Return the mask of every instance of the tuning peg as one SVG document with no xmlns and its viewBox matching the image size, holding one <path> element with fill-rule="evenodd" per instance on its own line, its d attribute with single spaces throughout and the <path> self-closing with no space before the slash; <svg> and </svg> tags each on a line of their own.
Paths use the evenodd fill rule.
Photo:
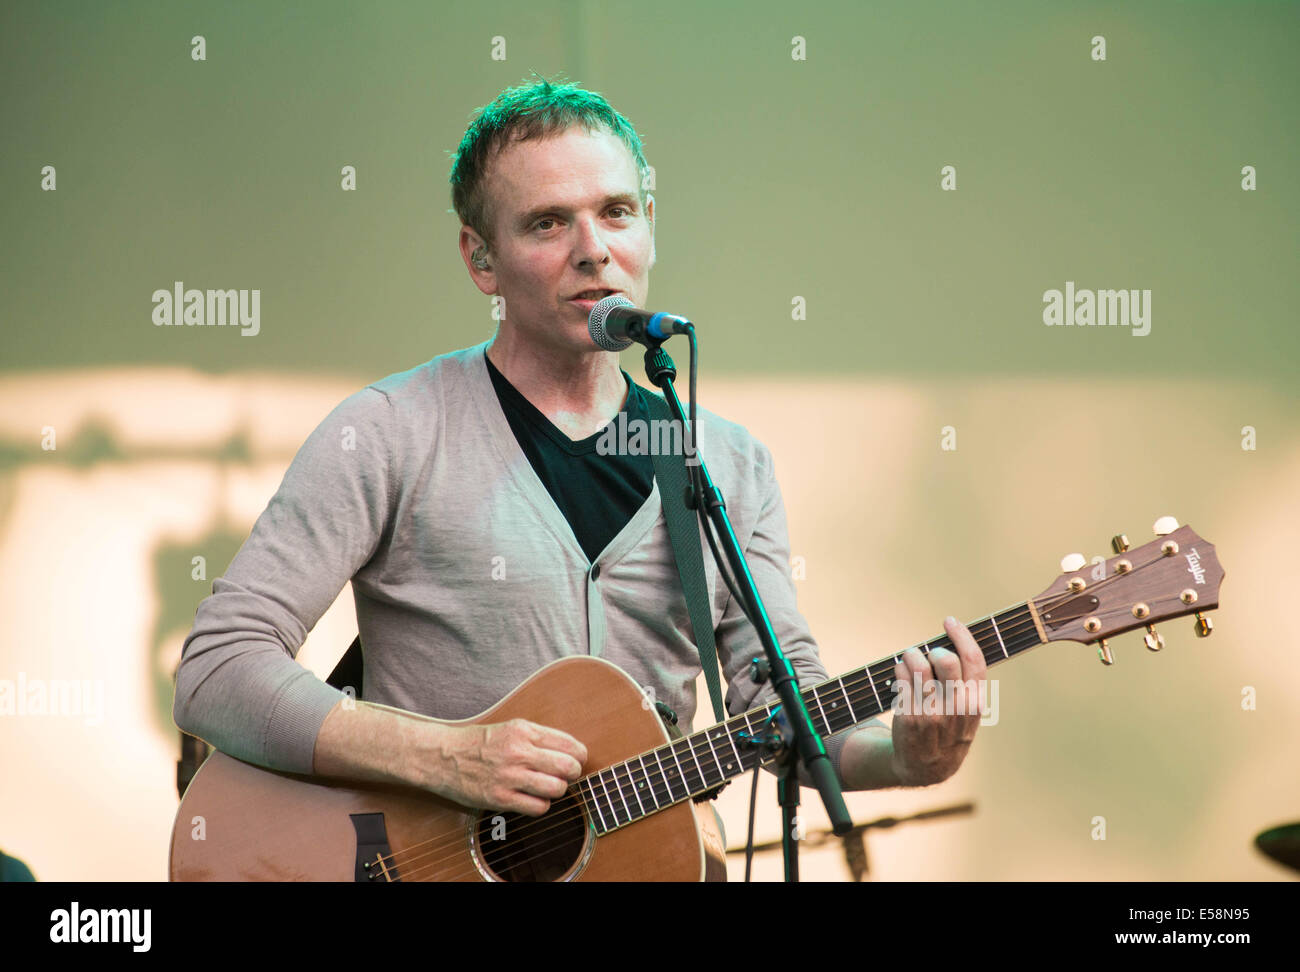
<svg viewBox="0 0 1300 972">
<path fill-rule="evenodd" d="M 1121 534 L 1113 537 L 1111 541 L 1113 552 L 1117 554 L 1125 552 L 1129 549 L 1129 542 L 1126 535 Z"/>
<path fill-rule="evenodd" d="M 1211 619 L 1199 612 L 1196 612 L 1196 620 L 1194 628 L 1195 632 L 1198 637 L 1208 637 L 1212 631 L 1213 627 Z"/>
<path fill-rule="evenodd" d="M 1072 553 L 1066 555 L 1060 562 L 1061 569 L 1065 573 L 1071 573 L 1079 570 L 1086 565 L 1087 561 L 1083 554 L 1077 553 Z"/>
<path fill-rule="evenodd" d="M 1149 624 L 1146 627 L 1148 633 L 1144 637 L 1144 642 L 1146 646 L 1150 651 L 1155 652 L 1161 650 L 1164 646 L 1164 640 L 1162 636 L 1157 633 L 1153 625 Z"/>
<path fill-rule="evenodd" d="M 1106 639 L 1101 639 L 1099 643 L 1098 653 L 1101 660 L 1104 665 L 1109 666 L 1114 664 L 1114 659 L 1112 655 Z"/>
<path fill-rule="evenodd" d="M 1179 526 L 1177 519 L 1171 516 L 1162 516 L 1156 520 L 1153 526 L 1153 531 L 1156 536 L 1164 536 L 1175 531 Z"/>
</svg>

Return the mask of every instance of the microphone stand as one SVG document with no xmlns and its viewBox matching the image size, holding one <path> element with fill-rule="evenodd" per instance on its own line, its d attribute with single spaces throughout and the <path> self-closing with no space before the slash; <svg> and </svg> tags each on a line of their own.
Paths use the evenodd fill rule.
<svg viewBox="0 0 1300 972">
<path fill-rule="evenodd" d="M 686 491 L 687 508 L 699 510 L 701 505 L 715 529 L 737 585 L 741 608 L 756 630 L 767 655 L 769 676 L 781 702 L 781 710 L 794 736 L 794 747 L 786 745 L 778 773 L 778 789 L 783 819 L 783 851 L 786 881 L 798 881 L 798 853 L 795 818 L 799 801 L 798 760 L 802 758 L 826 808 L 835 835 L 849 834 L 853 827 L 834 768 L 800 695 L 794 670 L 779 645 L 727 513 L 724 499 L 694 447 L 694 429 L 690 426 L 674 387 L 676 368 L 670 356 L 661 347 L 663 341 L 646 335 L 645 367 L 648 379 L 663 391 L 669 409 L 684 430 L 683 443 L 689 443 L 688 455 L 695 461 L 687 464 L 691 482 Z M 710 544 L 720 571 L 725 569 L 717 550 Z M 694 351 L 694 330 L 688 334 Z"/>
</svg>

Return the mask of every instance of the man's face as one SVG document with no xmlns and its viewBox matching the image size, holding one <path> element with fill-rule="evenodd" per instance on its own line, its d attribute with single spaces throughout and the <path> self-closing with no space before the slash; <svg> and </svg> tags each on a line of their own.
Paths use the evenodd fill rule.
<svg viewBox="0 0 1300 972">
<path fill-rule="evenodd" d="M 563 352 L 597 350 L 588 333 L 587 321 L 592 299 L 582 303 L 570 299 L 580 292 L 598 288 L 622 292 L 636 306 L 645 307 L 649 271 L 654 263 L 653 198 L 648 196 L 645 213 L 640 205 L 639 174 L 629 150 L 617 137 L 606 132 L 587 133 L 581 126 L 547 139 L 511 143 L 491 162 L 485 184 L 497 238 L 486 271 L 473 267 L 468 258 L 481 239 L 467 228 L 462 228 L 460 246 L 474 280 L 483 292 L 505 298 L 505 323 L 524 339 Z"/>
</svg>

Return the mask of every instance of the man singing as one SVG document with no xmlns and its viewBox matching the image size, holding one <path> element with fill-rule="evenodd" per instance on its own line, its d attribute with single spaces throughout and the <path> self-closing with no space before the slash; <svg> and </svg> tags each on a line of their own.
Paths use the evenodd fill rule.
<svg viewBox="0 0 1300 972">
<path fill-rule="evenodd" d="M 599 656 L 617 665 L 691 724 L 700 664 L 649 455 L 606 455 L 596 444 L 610 422 L 646 420 L 648 396 L 588 334 L 588 312 L 598 298 L 614 292 L 645 308 L 654 256 L 655 207 L 640 139 L 630 123 L 598 94 L 541 80 L 505 91 L 470 123 L 450 171 L 461 255 L 475 285 L 504 311 L 493 339 L 373 383 L 342 402 L 307 439 L 235 560 L 198 609 L 178 674 L 174 715 L 178 726 L 239 759 L 291 772 L 410 784 L 470 806 L 540 815 L 584 773 L 584 740 L 522 719 L 487 725 L 433 725 L 370 703 L 455 721 L 482 713 L 546 663 L 574 653 Z M 780 641 L 805 688 L 827 677 L 794 596 L 783 502 L 769 451 L 740 426 L 700 409 L 700 442 Z M 979 721 L 977 704 L 956 715 L 916 712 L 895 715 L 891 728 L 874 719 L 825 741 L 846 789 L 927 785 L 951 777 L 969 749 Z M 365 660 L 364 701 L 354 703 L 294 661 L 307 634 L 350 579 Z M 747 672 L 761 645 L 706 555 L 707 586 L 729 712 L 736 715 L 775 696 Z M 894 672 L 900 680 L 983 681 L 986 661 L 967 629 L 950 618 L 944 625 L 957 651 L 908 649 Z"/>
</svg>

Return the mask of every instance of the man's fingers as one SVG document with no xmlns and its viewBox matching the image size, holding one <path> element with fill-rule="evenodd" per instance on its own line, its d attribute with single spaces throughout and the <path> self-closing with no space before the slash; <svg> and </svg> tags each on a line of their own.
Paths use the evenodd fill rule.
<svg viewBox="0 0 1300 972">
<path fill-rule="evenodd" d="M 538 817 L 547 812 L 550 806 L 549 800 L 539 798 L 530 794 L 519 792 L 514 792 L 505 805 L 498 809 L 517 812 L 527 816 Z"/>
<path fill-rule="evenodd" d="M 933 677 L 931 666 L 919 649 L 912 647 L 905 650 L 900 657 L 906 671 L 906 679 L 910 684 L 914 683 L 914 675 L 921 675 L 922 685 Z"/>
<path fill-rule="evenodd" d="M 956 653 L 940 647 L 936 647 L 929 652 L 929 661 L 934 673 L 934 677 L 942 683 L 959 681 L 962 677 L 963 664 L 961 659 Z"/>
<path fill-rule="evenodd" d="M 560 798 L 567 792 L 569 785 L 568 781 L 548 774 L 532 771 L 526 771 L 520 775 L 516 789 L 524 793 L 548 800 L 554 800 Z"/>
<path fill-rule="evenodd" d="M 962 661 L 962 690 L 965 700 L 964 714 L 982 716 L 981 704 L 984 684 L 987 673 L 987 662 L 983 651 L 967 628 L 950 617 L 945 621 L 945 625 Z M 963 729 L 961 739 L 968 742 L 973 738 L 975 727 L 968 726 Z"/>
<path fill-rule="evenodd" d="M 550 749 L 537 748 L 530 763 L 533 770 L 570 782 L 580 779 L 582 775 L 582 765 L 570 754 Z"/>
<path fill-rule="evenodd" d="M 588 755 L 586 746 L 569 734 L 561 730 L 534 724 L 533 743 L 540 749 L 550 750 L 567 755 L 579 764 L 579 768 L 586 762 Z"/>
<path fill-rule="evenodd" d="M 949 616 L 944 623 L 945 631 L 956 649 L 961 661 L 962 679 L 983 678 L 987 668 L 987 663 L 983 652 L 966 626 Z"/>
</svg>

